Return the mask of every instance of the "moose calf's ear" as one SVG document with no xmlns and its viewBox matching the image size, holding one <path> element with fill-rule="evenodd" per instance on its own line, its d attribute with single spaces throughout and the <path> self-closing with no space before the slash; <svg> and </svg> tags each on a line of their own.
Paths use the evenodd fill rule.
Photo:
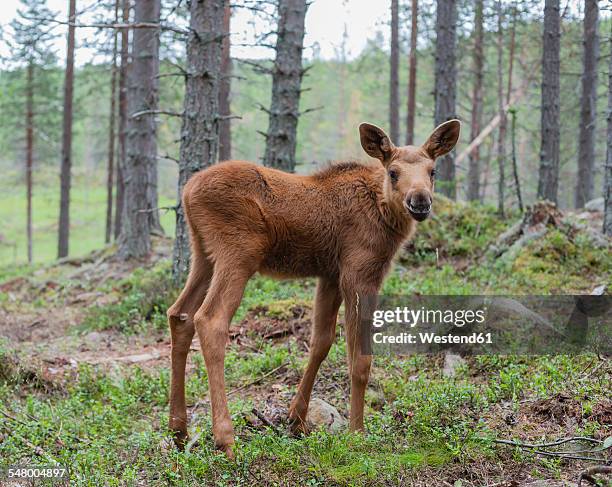
<svg viewBox="0 0 612 487">
<path fill-rule="evenodd" d="M 439 125 L 432 133 L 422 147 L 433 160 L 448 153 L 454 148 L 459 138 L 461 125 L 459 120 L 453 119 Z"/>
<path fill-rule="evenodd" d="M 379 159 L 383 164 L 387 164 L 390 160 L 395 147 L 385 132 L 380 128 L 374 125 L 366 123 L 362 123 L 359 127 L 360 137 L 362 147 L 366 153 L 372 157 Z"/>
</svg>

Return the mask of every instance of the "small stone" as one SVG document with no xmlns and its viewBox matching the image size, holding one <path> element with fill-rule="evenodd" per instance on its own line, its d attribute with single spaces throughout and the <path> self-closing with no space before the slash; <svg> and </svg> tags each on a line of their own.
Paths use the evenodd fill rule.
<svg viewBox="0 0 612 487">
<path fill-rule="evenodd" d="M 456 375 L 456 370 L 461 366 L 466 365 L 466 361 L 459 355 L 448 352 L 445 355 L 443 373 L 444 377 L 452 377 Z"/>
<path fill-rule="evenodd" d="M 332 432 L 337 431 L 345 427 L 347 422 L 345 418 L 340 414 L 336 408 L 324 401 L 318 398 L 311 398 L 307 414 L 306 421 L 313 429 L 321 428 Z"/>
</svg>

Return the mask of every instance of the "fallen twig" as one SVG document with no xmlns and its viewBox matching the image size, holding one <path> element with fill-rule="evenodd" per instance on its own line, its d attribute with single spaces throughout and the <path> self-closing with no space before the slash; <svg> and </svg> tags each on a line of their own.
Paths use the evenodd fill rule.
<svg viewBox="0 0 612 487">
<path fill-rule="evenodd" d="M 252 408 L 252 413 L 265 425 L 277 432 L 279 431 L 276 425 L 275 425 L 266 418 L 260 411 L 255 408 Z"/>
<path fill-rule="evenodd" d="M 260 382 L 264 379 L 274 374 L 282 368 L 288 365 L 290 362 L 284 362 L 284 363 L 268 372 L 264 374 L 258 378 L 248 383 L 242 385 L 231 390 L 227 394 L 228 396 L 235 393 L 245 389 Z"/>
<path fill-rule="evenodd" d="M 493 440 L 494 443 L 505 444 L 522 448 L 528 448 L 533 449 L 538 448 L 542 448 L 561 445 L 562 444 L 575 441 L 585 441 L 595 443 L 602 443 L 602 441 L 594 438 L 586 437 L 570 437 L 547 443 L 535 444 L 523 443 L 510 440 L 496 439 Z"/>
<path fill-rule="evenodd" d="M 235 393 L 245 389 L 260 382 L 264 379 L 274 374 L 284 367 L 290 363 L 285 361 L 284 363 L 268 372 L 264 374 L 258 378 L 250 382 L 237 387 L 227 392 L 227 396 Z M 202 398 L 197 401 L 191 408 L 192 414 L 192 422 L 195 415 L 194 413 L 206 399 Z"/>
<path fill-rule="evenodd" d="M 555 446 L 575 441 L 585 441 L 599 444 L 603 441 L 587 437 L 570 437 L 547 443 L 535 444 L 523 443 L 510 440 L 494 439 L 493 442 L 495 443 L 513 446 L 520 448 L 525 448 L 531 450 L 534 454 L 565 459 L 602 462 L 610 463 L 610 461 L 600 457 L 594 457 L 578 455 L 580 453 L 597 453 L 605 450 L 608 448 L 602 448 L 589 450 L 569 451 L 552 451 L 542 450 L 539 448 L 543 448 Z"/>
<path fill-rule="evenodd" d="M 608 466 L 597 466 L 586 469 L 581 473 L 578 479 L 577 486 L 581 487 L 583 479 L 594 485 L 597 485 L 597 482 L 593 475 L 598 474 L 608 474 L 612 473 L 612 467 Z"/>
</svg>

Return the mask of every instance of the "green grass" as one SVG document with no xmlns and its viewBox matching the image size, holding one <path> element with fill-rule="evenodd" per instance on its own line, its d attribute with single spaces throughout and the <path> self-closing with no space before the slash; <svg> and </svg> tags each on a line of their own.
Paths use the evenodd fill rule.
<svg viewBox="0 0 612 487">
<path fill-rule="evenodd" d="M 74 173 L 71 195 L 70 256 L 79 257 L 104 246 L 106 205 L 106 190 L 103 184 L 104 173 Z M 26 216 L 25 184 L 15 171 L 3 175 L 0 187 L 0 220 L 2 224 L 1 233 L 6 243 L 0 245 L 0 267 L 10 265 L 27 263 Z M 49 263 L 57 258 L 57 234 L 59 211 L 59 181 L 56 175 L 49 170 L 34 174 L 33 203 L 33 257 L 35 263 Z M 169 236 L 174 234 L 174 213 L 161 212 L 162 225 Z M 159 202 L 160 206 L 167 206 L 176 204 L 173 199 L 160 195 Z M 93 184 L 85 178 L 95 177 Z M 58 184 L 50 184 L 49 179 Z"/>
<path fill-rule="evenodd" d="M 10 432 L 0 440 L 0 463 L 15 463 L 33 457 L 39 462 L 48 463 L 53 460 L 70 466 L 75 485 L 272 485 L 275 481 L 303 485 L 382 485 L 424 469 L 442 473 L 449 465 L 470 465 L 474 462 L 500 461 L 500 453 L 490 442 L 496 434 L 482 418 L 496 404 L 509 400 L 517 408 L 524 397 L 549 397 L 562 390 L 583 401 L 586 415 L 589 405 L 606 397 L 605 385 L 598 381 L 584 382 L 582 371 L 592 357 L 503 358 L 487 357 L 471 359 L 465 376 L 454 379 L 441 378 L 434 359 L 420 356 L 408 359 L 386 358 L 375 369 L 376 382 L 382 387 L 386 399 L 383 408 L 368 411 L 367 434 L 314 432 L 306 437 L 294 438 L 282 430 L 253 430 L 244 419 L 254 403 L 243 397 L 230 397 L 230 406 L 237 432 L 236 462 L 229 462 L 213 448 L 208 414 L 199 417 L 196 427 L 202 434 L 199 444 L 186 454 L 160 447 L 166 439 L 168 371 L 131 368 L 129 374 L 107 373 L 88 366 L 79 366 L 70 382 L 49 387 L 44 394 L 42 385 L 26 373 L 0 374 L 0 408 L 9 415 L 0 416 L 0 434 Z M 258 353 L 239 354 L 235 347 L 230 347 L 227 361 L 228 387 L 234 387 L 271 369 L 288 357 L 282 348 L 270 346 Z M 198 358 L 195 373 L 190 375 L 187 383 L 188 403 L 192 404 L 206 395 L 205 368 Z M 553 475 L 557 466 L 534 459 L 520 452 L 521 460 L 535 462 L 533 467 L 544 475 Z M 602 431 L 601 425 L 586 420 L 581 431 L 591 434 Z M 0 363 L 6 363 L 10 356 L 4 347 L 0 353 Z M 421 373 L 416 382 L 405 377 L 418 369 Z M 474 381 L 468 372 L 478 372 L 479 380 Z"/>
</svg>

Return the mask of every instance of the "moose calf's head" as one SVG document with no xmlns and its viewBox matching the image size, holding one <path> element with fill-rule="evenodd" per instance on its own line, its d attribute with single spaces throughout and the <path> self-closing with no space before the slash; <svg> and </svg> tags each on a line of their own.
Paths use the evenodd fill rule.
<svg viewBox="0 0 612 487">
<path fill-rule="evenodd" d="M 364 122 L 359 126 L 361 145 L 367 154 L 380 160 L 386 170 L 384 187 L 385 197 L 390 205 L 404 209 L 417 221 L 424 221 L 430 213 L 434 186 L 435 171 L 435 160 L 451 151 L 456 144 L 460 133 L 460 122 L 456 120 L 450 120 L 438 126 L 422 146 L 410 146 L 396 147 L 385 132 L 378 127 Z"/>
</svg>

